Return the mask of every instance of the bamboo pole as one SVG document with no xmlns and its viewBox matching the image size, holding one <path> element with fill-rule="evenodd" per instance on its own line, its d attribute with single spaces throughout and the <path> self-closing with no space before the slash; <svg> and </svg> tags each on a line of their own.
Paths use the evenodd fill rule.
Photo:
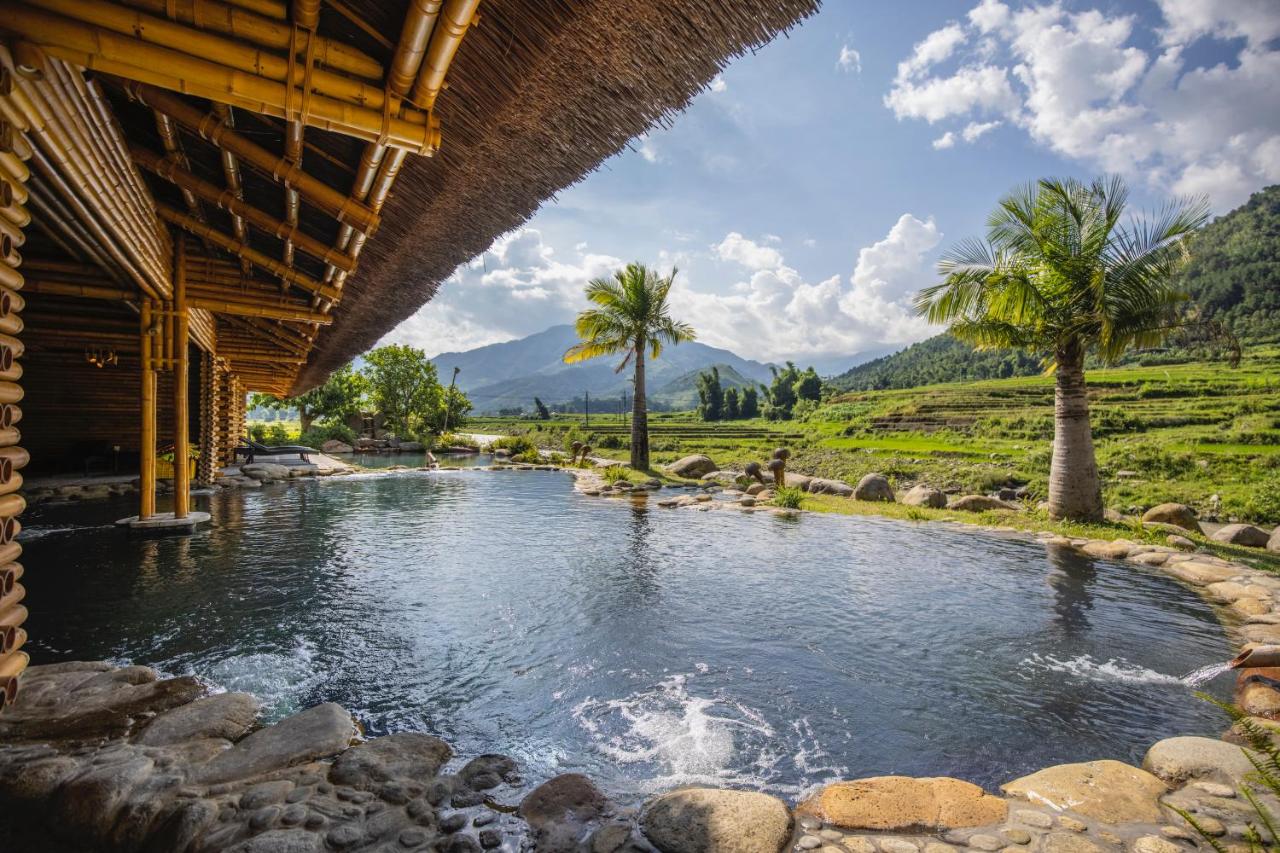
<svg viewBox="0 0 1280 853">
<path fill-rule="evenodd" d="M 380 218 L 366 206 L 302 171 L 298 166 L 254 143 L 220 122 L 217 117 L 207 115 L 178 98 L 153 86 L 122 80 L 121 84 L 134 99 L 166 114 L 211 143 L 262 170 L 271 178 L 297 188 L 304 198 L 341 222 L 353 224 L 354 229 L 372 234 Z"/>
<path fill-rule="evenodd" d="M 223 190 L 183 169 L 176 162 L 132 143 L 128 148 L 135 162 L 144 168 L 199 198 L 233 213 L 265 232 L 282 240 L 291 241 L 309 255 L 349 272 L 355 267 L 355 260 L 300 231 L 295 221 L 293 225 L 278 220 L 238 198 L 231 190 Z M 297 211 L 295 204 L 294 212 L 295 220 Z M 4 283 L 0 275 L 0 284 Z"/>
<path fill-rule="evenodd" d="M 289 49 L 292 28 L 286 24 L 235 5 L 207 0 L 123 0 L 126 4 L 159 15 L 164 15 L 186 24 L 231 36 L 240 40 L 281 51 Z M 303 31 L 299 35 L 298 51 L 313 50 L 316 62 L 327 67 L 373 81 L 380 81 L 384 71 L 376 59 L 344 43 Z"/>
<path fill-rule="evenodd" d="M 304 305 L 296 308 L 267 305 L 212 298 L 200 295 L 194 295 L 188 300 L 191 306 L 215 313 L 222 314 L 297 322 L 314 323 L 322 325 L 329 325 L 334 321 L 331 315 L 310 311 Z"/>
<path fill-rule="evenodd" d="M 234 254 L 246 257 L 254 264 L 289 283 L 329 298 L 337 298 L 338 290 L 286 266 L 261 252 L 174 209 L 162 204 L 157 204 L 157 213 L 163 219 Z"/>
<path fill-rule="evenodd" d="M 188 349 L 188 306 L 186 296 L 186 238 L 179 237 L 176 244 L 174 285 L 175 335 L 175 349 L 173 386 L 174 454 L 174 518 L 185 518 L 189 514 L 190 494 L 188 384 L 189 370 Z"/>
<path fill-rule="evenodd" d="M 19 681 L 21 674 L 27 666 L 30 659 L 27 653 L 19 651 L 0 658 L 0 709 L 13 703 L 16 699 L 19 687 Z"/>
<path fill-rule="evenodd" d="M 419 76 L 412 92 L 411 101 L 416 105 L 430 109 L 445 85 L 445 77 L 455 55 L 465 35 L 475 21 L 479 0 L 446 0 L 436 23 Z"/>
<path fill-rule="evenodd" d="M 241 71 L 177 50 L 167 48 L 15 2 L 6 6 L 5 27 L 37 43 L 51 56 L 95 70 L 291 120 L 301 120 L 309 126 L 388 144 L 426 155 L 433 153 L 439 145 L 438 122 L 427 112 L 402 109 L 396 114 L 319 94 L 309 94 L 308 111 L 303 115 L 288 109 L 287 87 L 284 83 Z"/>
<path fill-rule="evenodd" d="M 389 91 L 400 98 L 407 95 L 419 72 L 426 51 L 428 40 L 440 11 L 442 0 L 412 0 L 406 13 L 399 40 L 386 74 L 386 84 Z"/>
<path fill-rule="evenodd" d="M 304 68 L 291 65 L 286 57 L 241 42 L 102 0 L 38 0 L 41 8 L 71 20 L 123 36 L 131 36 L 146 44 L 156 45 L 196 57 L 204 57 L 230 69 L 269 80 L 299 86 L 305 83 Z M 315 69 L 310 76 L 310 86 L 317 92 L 341 101 L 381 111 L 385 103 L 385 93 L 382 88 L 357 79 L 323 69 Z"/>
<path fill-rule="evenodd" d="M 155 514 L 156 479 L 156 377 L 153 364 L 153 352 L 154 338 L 152 301 L 143 299 L 140 309 L 141 400 L 140 476 L 139 480 L 140 500 L 139 517 L 144 520 Z"/>
<path fill-rule="evenodd" d="M 218 148 L 226 188 L 239 202 L 244 200 L 238 161 L 236 155 L 224 148 Z M 230 107 L 224 104 L 212 104 L 213 114 L 217 116 L 224 126 L 234 129 L 234 116 Z M 230 213 L 232 232 L 238 241 L 244 242 L 248 239 L 245 222 L 238 214 Z M 246 258 L 240 257 L 239 268 L 243 274 L 250 274 L 253 266 Z M 156 115 L 164 114 L 157 110 Z"/>
</svg>

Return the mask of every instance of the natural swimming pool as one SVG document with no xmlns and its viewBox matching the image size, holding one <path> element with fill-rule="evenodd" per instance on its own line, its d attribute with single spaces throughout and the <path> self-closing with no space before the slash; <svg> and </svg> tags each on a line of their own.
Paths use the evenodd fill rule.
<svg viewBox="0 0 1280 853">
<path fill-rule="evenodd" d="M 960 776 L 990 787 L 1052 763 L 1107 757 L 1138 761 L 1151 742 L 1178 733 L 1218 734 L 1224 723 L 1216 710 L 1195 699 L 1177 676 L 1233 653 L 1208 604 L 1170 579 L 1134 567 L 933 525 L 809 515 L 798 520 L 673 510 L 575 494 L 566 473 L 405 471 L 224 492 L 201 500 L 214 522 L 190 539 L 132 540 L 110 525 L 129 504 L 40 505 L 23 518 L 34 661 L 110 658 L 148 664 L 171 673 L 195 672 L 224 687 L 257 693 L 276 716 L 328 699 L 352 709 L 370 734 L 417 729 L 440 735 L 464 755 L 495 750 L 517 758 L 531 781 L 580 770 L 622 798 L 686 782 L 752 786 L 791 796 L 824 780 L 889 773 Z"/>
</svg>

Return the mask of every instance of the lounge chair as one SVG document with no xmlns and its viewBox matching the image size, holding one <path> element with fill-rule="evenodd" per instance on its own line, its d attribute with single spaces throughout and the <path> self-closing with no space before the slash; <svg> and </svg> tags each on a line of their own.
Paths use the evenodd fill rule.
<svg viewBox="0 0 1280 853">
<path fill-rule="evenodd" d="M 302 446 L 268 446 L 252 441 L 247 441 L 235 449 L 235 454 L 245 456 L 245 464 L 252 464 L 257 456 L 287 456 L 296 454 L 303 462 L 310 463 L 308 455 L 320 452 L 313 448 Z"/>
</svg>

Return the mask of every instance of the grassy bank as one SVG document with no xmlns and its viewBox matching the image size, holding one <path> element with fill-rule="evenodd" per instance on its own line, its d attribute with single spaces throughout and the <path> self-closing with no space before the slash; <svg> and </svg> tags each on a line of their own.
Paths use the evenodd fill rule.
<svg viewBox="0 0 1280 853">
<path fill-rule="evenodd" d="M 1027 485 L 1035 498 L 1046 492 L 1052 433 L 1053 384 L 1048 377 L 1031 377 L 846 394 L 830 399 L 806 422 L 737 421 L 707 424 L 688 413 L 651 415 L 651 448 L 655 465 L 692 453 L 707 453 L 723 468 L 738 468 L 782 445 L 792 448 L 791 470 L 854 482 L 867 472 L 883 473 L 899 491 L 918 483 L 967 492 L 987 492 L 1006 484 Z M 1141 366 L 1095 371 L 1088 375 L 1097 449 L 1108 506 L 1130 513 L 1162 501 L 1188 502 L 1206 516 L 1245 520 L 1267 525 L 1280 524 L 1280 347 L 1250 350 L 1238 368 L 1216 363 Z M 627 458 L 627 424 L 616 415 L 593 417 L 588 427 L 581 416 L 542 421 L 474 419 L 468 428 L 481 432 L 526 433 L 542 447 L 559 447 L 572 440 L 588 441 L 599 455 Z"/>
</svg>

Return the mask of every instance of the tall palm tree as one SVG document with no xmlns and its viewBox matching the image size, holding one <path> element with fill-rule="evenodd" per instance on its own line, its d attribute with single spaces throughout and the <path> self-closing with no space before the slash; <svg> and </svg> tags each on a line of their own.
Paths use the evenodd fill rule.
<svg viewBox="0 0 1280 853">
<path fill-rule="evenodd" d="M 575 363 L 601 356 L 626 353 L 615 372 L 620 372 L 630 364 L 634 365 L 633 415 L 631 422 L 630 463 L 633 470 L 649 469 L 649 458 L 645 380 L 645 358 L 659 358 L 664 344 L 677 344 L 695 339 L 694 330 L 688 324 L 675 321 L 669 316 L 667 298 L 676 274 L 676 269 L 666 278 L 640 263 L 632 263 L 614 273 L 612 277 L 593 279 L 586 288 L 587 299 L 595 306 L 581 312 L 576 319 L 576 330 L 581 342 L 570 348 L 564 356 L 565 363 Z"/>
<path fill-rule="evenodd" d="M 1045 179 L 1017 190 L 1002 199 L 988 219 L 988 240 L 969 240 L 958 245 L 937 264 L 943 281 L 918 293 L 915 307 L 932 322 L 949 324 L 950 333 L 981 348 L 1017 347 L 1042 354 L 1047 371 L 1055 374 L 1055 431 L 1049 485 L 1049 514 L 1057 519 L 1096 520 L 1103 514 L 1101 491 L 1091 434 L 1084 370 L 1085 353 L 1093 351 L 1105 362 L 1112 363 L 1131 347 L 1156 346 L 1179 325 L 1187 295 L 1175 287 L 1174 276 L 1186 258 L 1185 239 L 1207 220 L 1207 204 L 1201 200 L 1175 201 L 1146 221 L 1130 217 L 1122 223 L 1128 192 L 1120 177 L 1108 177 L 1086 184 L 1073 179 Z"/>
</svg>

